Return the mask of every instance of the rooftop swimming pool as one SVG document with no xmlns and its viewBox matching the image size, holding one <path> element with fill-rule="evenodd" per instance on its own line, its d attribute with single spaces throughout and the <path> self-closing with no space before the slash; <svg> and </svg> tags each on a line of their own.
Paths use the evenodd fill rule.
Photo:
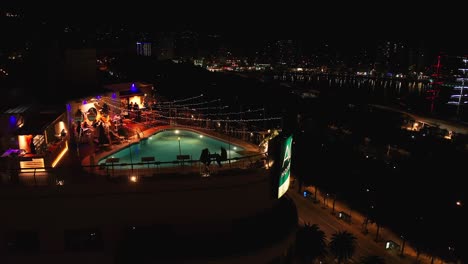
<svg viewBox="0 0 468 264">
<path fill-rule="evenodd" d="M 211 154 L 221 154 L 221 147 L 227 151 L 227 158 L 230 159 L 243 156 L 240 152 L 244 150 L 242 147 L 233 144 L 191 131 L 178 129 L 179 130 L 166 130 L 158 132 L 144 139 L 141 139 L 138 143 L 134 143 L 123 149 L 113 154 L 103 158 L 99 162 L 99 164 L 105 164 L 107 159 L 112 158 L 118 158 L 120 164 L 127 163 L 139 163 L 144 162 L 142 158 L 153 157 L 155 161 L 164 162 L 172 162 L 177 160 L 177 155 L 188 155 L 190 160 L 199 160 L 203 149 L 207 148 Z M 164 163 L 159 166 L 177 166 L 177 163 Z M 145 168 L 147 165 L 134 165 L 133 168 Z M 121 169 L 127 169 L 124 165 Z"/>
</svg>

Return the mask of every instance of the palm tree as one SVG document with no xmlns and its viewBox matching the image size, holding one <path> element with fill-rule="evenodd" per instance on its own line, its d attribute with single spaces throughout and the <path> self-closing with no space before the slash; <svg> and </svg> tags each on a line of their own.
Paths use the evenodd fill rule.
<svg viewBox="0 0 468 264">
<path fill-rule="evenodd" d="M 369 214 L 369 219 L 374 222 L 375 222 L 377 228 L 375 237 L 375 241 L 378 242 L 379 240 L 380 229 L 381 229 L 384 219 L 384 215 L 382 211 L 382 207 L 378 206 L 372 210 L 372 214 L 370 216 Z"/>
<path fill-rule="evenodd" d="M 348 259 L 352 257 L 355 252 L 356 246 L 356 238 L 353 234 L 346 231 L 338 231 L 332 235 L 332 237 L 329 246 L 331 252 L 338 260 L 338 264 L 342 263 Z"/>
<path fill-rule="evenodd" d="M 361 258 L 359 262 L 361 264 L 385 264 L 385 260 L 381 257 L 376 255 L 369 255 Z"/>
<path fill-rule="evenodd" d="M 337 193 L 332 194 L 333 197 L 332 210 L 331 214 L 334 214 L 335 212 L 335 206 L 337 198 Z"/>
<path fill-rule="evenodd" d="M 414 225 L 413 223 L 414 228 L 411 228 L 412 236 L 410 242 L 413 248 L 415 249 L 416 253 L 416 262 L 419 262 L 420 255 L 424 252 L 425 247 L 428 242 L 426 241 L 431 241 L 432 233 L 427 232 L 428 229 L 429 231 L 429 227 L 427 227 L 428 222 L 423 220 L 425 219 L 419 214 L 419 216 L 413 219 L 414 221 Z"/>
<path fill-rule="evenodd" d="M 317 194 L 318 188 L 317 184 L 315 184 L 314 189 L 314 202 L 315 202 L 319 201 L 317 199 Z"/>
<path fill-rule="evenodd" d="M 377 229 L 376 232 L 375 241 L 378 242 L 379 240 L 379 232 L 381 227 L 380 222 L 376 222 Z"/>
<path fill-rule="evenodd" d="M 416 260 L 414 261 L 419 262 L 419 259 L 421 254 L 423 250 L 423 245 L 420 241 L 416 240 L 412 241 L 411 244 L 412 246 L 416 252 Z"/>
<path fill-rule="evenodd" d="M 311 224 L 307 223 L 297 231 L 296 238 L 296 255 L 301 263 L 313 263 L 317 259 L 324 256 L 326 254 L 326 250 L 325 233 L 321 230 L 317 224 L 309 225 Z"/>
</svg>

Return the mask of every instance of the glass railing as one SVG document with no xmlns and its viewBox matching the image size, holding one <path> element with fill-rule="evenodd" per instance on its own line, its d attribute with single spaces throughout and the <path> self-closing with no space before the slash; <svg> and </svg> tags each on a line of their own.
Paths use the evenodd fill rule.
<svg viewBox="0 0 468 264">
<path fill-rule="evenodd" d="M 103 182 L 135 182 L 143 180 L 149 181 L 163 179 L 179 179 L 203 177 L 215 177 L 218 175 L 235 175 L 246 170 L 269 169 L 266 153 L 251 155 L 222 160 L 212 160 L 210 164 L 199 160 L 183 159 L 171 161 L 152 161 L 154 160 L 130 163 L 120 163 L 118 159 L 108 159 L 109 162 L 95 165 L 79 166 L 70 167 L 66 166 L 51 168 L 53 167 L 6 169 L 0 180 L 0 186 L 14 185 L 35 186 L 59 186 L 71 184 Z"/>
</svg>

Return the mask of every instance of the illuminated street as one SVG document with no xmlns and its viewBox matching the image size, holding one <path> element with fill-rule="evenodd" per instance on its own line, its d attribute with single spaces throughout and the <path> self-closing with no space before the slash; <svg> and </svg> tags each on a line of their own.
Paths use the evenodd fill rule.
<svg viewBox="0 0 468 264">
<path fill-rule="evenodd" d="M 361 226 L 364 219 L 363 215 L 351 210 L 340 202 L 336 200 L 335 208 L 335 212 L 351 212 L 352 220 L 351 225 L 345 222 L 332 213 L 332 199 L 327 200 L 327 206 L 324 206 L 322 195 L 317 195 L 318 204 L 313 202 L 313 197 L 309 197 L 305 198 L 303 195 L 298 193 L 298 185 L 296 183 L 291 185 L 287 193 L 289 197 L 293 200 L 297 207 L 299 218 L 299 224 L 303 225 L 304 223 L 317 224 L 321 230 L 325 232 L 327 243 L 334 232 L 345 230 L 351 232 L 357 239 L 356 248 L 356 252 L 351 260 L 353 262 L 357 262 L 362 256 L 373 255 L 378 255 L 384 257 L 386 262 L 390 264 L 395 263 L 414 263 L 416 254 L 414 250 L 406 243 L 404 250 L 404 258 L 400 257 L 398 252 L 385 250 L 385 241 L 392 240 L 401 245 L 402 239 L 398 237 L 389 230 L 383 227 L 379 230 L 379 243 L 374 242 L 376 231 L 376 225 L 369 223 L 367 227 L 369 232 L 367 235 L 363 234 Z M 418 260 L 421 263 L 430 263 L 430 258 L 422 254 Z M 306 187 L 313 195 L 314 193 L 314 187 Z M 444 263 L 439 260 L 435 260 L 434 263 Z M 329 261 L 333 261 L 331 256 Z"/>
</svg>

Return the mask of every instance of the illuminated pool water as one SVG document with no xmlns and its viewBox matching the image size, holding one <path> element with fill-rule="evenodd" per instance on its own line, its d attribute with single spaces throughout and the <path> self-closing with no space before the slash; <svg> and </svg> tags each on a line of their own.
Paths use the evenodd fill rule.
<svg viewBox="0 0 468 264">
<path fill-rule="evenodd" d="M 99 164 L 105 163 L 107 158 L 119 158 L 119 163 L 137 163 L 142 162 L 142 157 L 154 157 L 155 161 L 166 162 L 176 161 L 178 155 L 189 155 L 190 159 L 195 160 L 199 160 L 202 150 L 207 148 L 211 154 L 217 153 L 221 155 L 221 147 L 226 149 L 228 158 L 243 157 L 239 152 L 244 150 L 243 148 L 232 144 L 190 131 L 184 130 L 166 130 L 157 133 L 145 139 L 141 139 L 139 143 L 135 143 L 115 153 L 100 160 Z M 178 164 L 161 164 L 161 166 L 174 166 Z M 135 165 L 134 168 L 145 167 L 145 165 Z"/>
</svg>

